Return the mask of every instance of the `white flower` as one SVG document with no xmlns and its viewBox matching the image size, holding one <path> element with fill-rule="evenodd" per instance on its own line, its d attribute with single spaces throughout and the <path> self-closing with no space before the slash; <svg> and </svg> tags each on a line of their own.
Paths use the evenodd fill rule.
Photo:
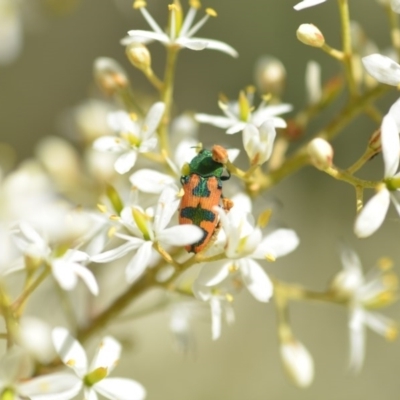
<svg viewBox="0 0 400 400">
<path fill-rule="evenodd" d="M 52 336 L 54 345 L 56 350 L 64 364 L 76 372 L 75 385 L 78 391 L 83 388 L 85 399 L 90 400 L 98 400 L 98 394 L 109 399 L 128 400 L 141 400 L 145 398 L 146 392 L 142 385 L 132 379 L 124 378 L 109 378 L 108 376 L 118 363 L 121 351 L 121 344 L 113 338 L 109 336 L 103 338 L 98 348 L 94 358 L 89 367 L 86 353 L 78 341 L 70 335 L 67 329 L 61 327 L 53 328 Z"/>
<path fill-rule="evenodd" d="M 280 350 L 282 361 L 286 371 L 291 379 L 298 387 L 308 387 L 312 383 L 314 376 L 314 363 L 311 355 L 307 349 L 302 343 L 295 339 L 291 338 L 283 343 L 281 343 Z"/>
<path fill-rule="evenodd" d="M 219 41 L 201 38 L 192 37 L 204 24 L 208 20 L 210 16 L 216 16 L 215 10 L 210 9 L 206 9 L 206 15 L 194 25 L 193 24 L 197 11 L 200 6 L 200 1 L 190 1 L 191 6 L 182 24 L 178 25 L 181 18 L 181 9 L 176 4 L 170 5 L 170 25 L 167 33 L 164 32 L 149 13 L 145 7 L 145 1 L 135 1 L 134 7 L 139 8 L 142 14 L 152 29 L 152 31 L 138 30 L 132 30 L 128 32 L 128 36 L 121 40 L 122 45 L 128 45 L 133 42 L 146 43 L 156 40 L 167 46 L 182 48 L 187 48 L 193 50 L 214 49 L 226 53 L 234 57 L 238 56 L 237 51 L 227 44 Z"/>
<path fill-rule="evenodd" d="M 140 124 L 132 120 L 131 116 L 127 113 L 123 111 L 116 112 L 109 114 L 108 120 L 111 127 L 114 131 L 118 132 L 119 136 L 104 136 L 95 140 L 93 146 L 96 150 L 122 153 L 117 159 L 114 165 L 115 169 L 118 173 L 123 174 L 127 172 L 135 165 L 138 153 L 144 153 L 154 149 L 157 144 L 157 139 L 154 134 L 160 122 L 166 106 L 161 102 L 156 102 L 150 109 L 144 121 Z"/>
<path fill-rule="evenodd" d="M 209 303 L 211 312 L 211 323 L 212 339 L 216 340 L 221 336 L 222 322 L 223 318 L 230 326 L 235 320 L 234 310 L 231 303 L 233 299 L 232 292 L 236 289 L 232 280 L 226 279 L 222 282 L 218 282 L 218 284 L 214 286 L 209 286 L 202 284 L 199 279 L 195 281 L 192 288 L 194 295 L 201 300 Z"/>
<path fill-rule="evenodd" d="M 74 398 L 80 390 L 75 387 L 75 379 L 71 374 L 63 373 L 57 373 L 30 379 L 30 374 L 32 371 L 32 364 L 26 353 L 20 347 L 12 347 L 0 360 L 0 392 L 1 398 L 7 399 L 22 400 L 28 398 L 32 400 L 69 400 Z"/>
<path fill-rule="evenodd" d="M 81 278 L 93 295 L 97 295 L 99 291 L 98 285 L 92 272 L 83 265 L 89 261 L 89 256 L 82 251 L 70 249 L 59 256 L 55 250 L 50 247 L 45 239 L 35 230 L 28 224 L 24 222 L 20 222 L 14 231 L 14 239 L 16 244 L 23 254 L 38 262 L 42 262 L 50 266 L 54 277 L 62 289 L 69 291 L 76 287 L 78 278 Z M 18 269 L 24 268 L 22 264 Z"/>
<path fill-rule="evenodd" d="M 341 258 L 343 267 L 343 271 L 338 274 L 333 283 L 332 288 L 335 292 L 345 297 L 348 301 L 349 307 L 350 355 L 349 366 L 352 371 L 357 372 L 361 369 L 365 356 L 365 347 L 366 335 L 365 328 L 368 327 L 389 340 L 394 339 L 397 335 L 397 330 L 394 321 L 374 311 L 369 311 L 387 306 L 396 300 L 397 278 L 389 269 L 386 264 L 382 264 L 380 269 L 376 268 L 372 270 L 364 276 L 362 270 L 362 265 L 356 253 L 347 247 L 343 247 L 341 253 Z"/>
<path fill-rule="evenodd" d="M 370 75 L 380 82 L 383 83 L 394 86 L 398 86 L 400 83 L 400 65 L 394 61 L 390 58 L 379 54 L 372 54 L 361 59 L 365 68 Z"/>
<path fill-rule="evenodd" d="M 321 98 L 322 94 L 321 81 L 321 67 L 319 63 L 315 61 L 311 60 L 307 63 L 306 70 L 305 79 L 306 89 L 308 100 L 310 104 L 315 104 L 319 102 Z"/>
<path fill-rule="evenodd" d="M 101 263 L 109 262 L 124 256 L 132 251 L 137 250 L 135 255 L 128 264 L 126 268 L 126 274 L 128 282 L 132 283 L 143 274 L 148 266 L 152 253 L 153 243 L 157 242 L 164 246 L 182 246 L 195 243 L 201 239 L 203 235 L 203 231 L 195 225 L 180 225 L 167 228 L 167 226 L 179 206 L 180 201 L 177 196 L 178 188 L 174 186 L 167 186 L 163 190 L 159 198 L 155 213 L 153 218 L 138 207 L 124 209 L 121 214 L 122 221 L 125 227 L 132 232 L 135 236 L 131 236 L 123 234 L 115 234 L 126 241 L 126 243 L 116 248 L 92 257 L 91 261 Z"/>
<path fill-rule="evenodd" d="M 304 0 L 294 6 L 294 9 L 298 11 L 299 10 L 317 5 L 322 3 L 326 1 L 327 0 Z"/>
<path fill-rule="evenodd" d="M 244 199 L 237 197 L 234 200 L 234 206 L 227 215 L 223 210 L 218 209 L 226 239 L 225 244 L 225 254 L 229 261 L 213 264 L 205 265 L 200 272 L 198 279 L 199 283 L 206 286 L 213 286 L 218 284 L 228 277 L 232 273 L 238 273 L 241 281 L 258 301 L 264 302 L 268 302 L 273 292 L 273 286 L 268 276 L 262 267 L 254 259 L 268 260 L 272 261 L 291 252 L 297 247 L 299 240 L 295 232 L 289 229 L 279 229 L 269 234 L 263 238 L 261 230 L 254 226 L 254 221 L 252 215 L 247 211 L 249 207 L 242 203 Z"/>
<path fill-rule="evenodd" d="M 381 127 L 381 135 L 382 153 L 384 161 L 385 170 L 384 175 L 384 184 L 379 188 L 377 193 L 371 198 L 358 215 L 355 222 L 354 231 L 358 237 L 367 237 L 373 234 L 381 225 L 386 216 L 391 200 L 400 216 L 400 204 L 396 196 L 399 189 L 395 182 L 400 178 L 400 173 L 395 174 L 399 166 L 400 148 L 399 132 L 400 130 L 398 110 L 400 104 L 400 100 L 397 100 L 392 106 L 388 113 L 383 119 Z"/>
</svg>

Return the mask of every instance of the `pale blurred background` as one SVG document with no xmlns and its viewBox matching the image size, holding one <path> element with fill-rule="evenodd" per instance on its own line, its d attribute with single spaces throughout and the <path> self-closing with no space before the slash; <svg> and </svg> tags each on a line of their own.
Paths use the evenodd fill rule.
<svg viewBox="0 0 400 400">
<path fill-rule="evenodd" d="M 133 349 L 122 358 L 119 375 L 134 377 L 148 389 L 148 400 L 259 400 L 314 399 L 335 400 L 398 399 L 400 391 L 400 347 L 398 342 L 391 344 L 368 331 L 367 358 L 362 372 L 356 377 L 348 373 L 347 313 L 342 307 L 318 304 L 293 304 L 291 318 L 295 334 L 307 347 L 314 357 L 316 372 L 315 381 L 309 389 L 301 390 L 292 386 L 287 379 L 280 362 L 273 304 L 259 304 L 245 292 L 234 302 L 237 320 L 234 326 L 223 328 L 222 339 L 212 343 L 208 318 L 196 321 L 193 327 L 196 342 L 194 354 L 182 355 L 173 350 L 167 312 L 159 312 L 127 325 L 122 337 L 133 339 Z M 149 91 L 150 87 L 138 72 L 129 66 L 119 41 L 129 29 L 148 29 L 139 12 L 131 10 L 131 0 L 83 0 L 68 13 L 59 15 L 44 8 L 34 13 L 24 12 L 26 26 L 22 53 L 13 63 L 0 68 L 0 139 L 15 147 L 19 161 L 32 155 L 38 139 L 50 135 L 62 135 L 65 112 L 95 93 L 92 76 L 93 59 L 100 56 L 114 57 L 129 71 L 135 90 Z M 321 62 L 323 79 L 329 78 L 339 70 L 339 66 L 320 51 L 304 46 L 296 40 L 295 32 L 300 23 L 313 23 L 321 29 L 330 45 L 340 46 L 339 23 L 336 0 L 329 0 L 324 4 L 299 12 L 292 10 L 296 0 L 211 0 L 202 4 L 216 9 L 219 18 L 210 20 L 198 35 L 225 41 L 238 50 L 240 57 L 236 60 L 218 52 L 208 51 L 198 52 L 182 51 L 178 65 L 176 93 L 176 112 L 188 110 L 218 114 L 217 94 L 223 92 L 232 98 L 246 85 L 253 83 L 253 68 L 258 57 L 268 54 L 279 58 L 287 68 L 287 87 L 283 99 L 297 108 L 303 106 L 305 97 L 304 78 L 306 62 L 311 59 Z M 390 256 L 399 261 L 399 221 L 392 211 L 381 229 L 371 238 L 359 241 L 352 233 L 355 211 L 354 190 L 348 185 L 335 181 L 318 171 L 306 168 L 278 185 L 267 197 L 280 204 L 278 219 L 298 232 L 302 243 L 295 252 L 268 267 L 268 271 L 284 280 L 301 283 L 314 290 L 323 290 L 330 279 L 341 267 L 337 249 L 338 240 L 344 239 L 358 252 L 367 270 L 382 256 Z M 363 151 L 367 139 L 376 127 L 370 120 L 361 117 L 334 141 L 335 163 L 341 167 L 348 167 Z M 351 14 L 382 49 L 389 44 L 386 15 L 375 0 L 351 0 Z M 161 25 L 166 21 L 167 0 L 149 0 L 148 9 Z M 359 175 L 378 180 L 382 175 L 382 161 L 378 155 Z M 222 132 L 202 125 L 201 136 L 207 145 L 226 138 Z M 162 46 L 155 43 L 150 46 L 155 70 L 161 72 L 164 53 Z M 400 309 L 396 305 L 387 312 L 395 319 L 399 319 Z M 379 104 L 384 112 L 395 97 L 391 96 Z M 308 135 L 312 135 L 324 120 L 312 124 Z M 335 115 L 331 110 L 324 117 Z"/>
</svg>

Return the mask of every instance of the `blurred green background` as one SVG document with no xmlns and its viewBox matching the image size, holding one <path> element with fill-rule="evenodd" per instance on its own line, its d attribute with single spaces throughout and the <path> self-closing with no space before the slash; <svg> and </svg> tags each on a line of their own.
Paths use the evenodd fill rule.
<svg viewBox="0 0 400 400">
<path fill-rule="evenodd" d="M 315 381 L 309 389 L 301 390 L 291 386 L 284 373 L 280 361 L 273 304 L 260 304 L 244 293 L 235 301 L 236 323 L 231 327 L 224 326 L 222 338 L 212 343 L 207 317 L 195 322 L 193 329 L 196 339 L 195 354 L 183 355 L 173 351 L 167 313 L 156 313 L 125 326 L 124 337 L 134 339 L 133 351 L 123 358 L 119 367 L 120 375 L 130 376 L 144 384 L 148 391 L 148 400 L 241 400 L 322 399 L 327 400 L 398 399 L 400 391 L 400 345 L 390 343 L 368 331 L 367 359 L 360 375 L 352 376 L 347 370 L 347 312 L 340 307 L 318 304 L 294 304 L 291 309 L 294 332 L 313 354 L 316 371 Z M 148 29 L 139 12 L 131 10 L 131 0 L 82 0 L 68 15 L 57 16 L 44 8 L 35 22 L 26 11 L 23 52 L 14 63 L 0 68 L 0 139 L 15 147 L 19 161 L 32 155 L 35 144 L 42 136 L 62 134 L 61 123 L 66 110 L 77 105 L 95 92 L 92 77 L 92 61 L 99 56 L 114 57 L 129 70 L 135 90 L 146 91 L 152 90 L 140 73 L 129 66 L 119 41 L 129 29 Z M 299 12 L 292 10 L 296 0 L 210 0 L 203 5 L 217 10 L 218 18 L 210 20 L 198 35 L 225 41 L 238 50 L 240 57 L 236 60 L 220 53 L 211 51 L 195 52 L 186 50 L 181 53 L 177 70 L 176 113 L 188 110 L 218 114 L 217 97 L 220 91 L 234 99 L 241 88 L 253 82 L 253 68 L 258 57 L 268 54 L 279 58 L 287 67 L 287 84 L 283 99 L 297 109 L 305 104 L 304 74 L 307 61 L 313 58 L 322 64 L 322 76 L 324 81 L 339 71 L 339 65 L 322 52 L 302 45 L 296 38 L 295 32 L 300 23 L 313 23 L 321 29 L 330 45 L 340 46 L 339 21 L 336 1 L 330 0 L 321 5 Z M 337 247 L 338 239 L 344 239 L 358 252 L 366 269 L 370 268 L 380 256 L 391 256 L 398 263 L 399 222 L 393 210 L 380 230 L 369 239 L 359 240 L 352 233 L 355 211 L 355 196 L 352 188 L 310 168 L 306 168 L 278 185 L 267 197 L 281 204 L 278 218 L 299 233 L 301 244 L 298 250 L 269 267 L 268 271 L 284 280 L 301 283 L 315 290 L 322 290 L 334 274 L 341 268 Z M 334 142 L 336 165 L 346 168 L 363 152 L 367 139 L 377 126 L 368 119 L 360 118 L 347 128 Z M 350 0 L 352 17 L 361 23 L 368 35 L 383 49 L 389 44 L 386 15 L 376 0 Z M 148 9 L 162 27 L 166 22 L 167 0 L 148 0 Z M 379 179 L 383 172 L 379 155 L 361 171 L 360 176 Z M 226 139 L 222 131 L 202 125 L 201 136 L 206 145 Z M 150 44 L 155 71 L 162 72 L 164 53 L 161 44 Z M 311 135 L 340 108 L 335 108 L 313 123 L 306 134 Z M 398 320 L 400 308 L 394 305 L 388 313 Z M 390 96 L 380 104 L 383 113 L 394 98 Z"/>
</svg>

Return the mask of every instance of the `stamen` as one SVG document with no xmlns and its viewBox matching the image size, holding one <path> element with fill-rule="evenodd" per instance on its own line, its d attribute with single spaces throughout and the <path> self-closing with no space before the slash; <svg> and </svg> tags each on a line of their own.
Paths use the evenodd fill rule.
<svg viewBox="0 0 400 400">
<path fill-rule="evenodd" d="M 205 10 L 206 14 L 207 14 L 212 17 L 217 17 L 217 13 L 214 9 L 210 8 L 208 8 Z"/>
<path fill-rule="evenodd" d="M 270 209 L 266 209 L 260 214 L 257 221 L 257 225 L 261 228 L 263 228 L 267 226 L 269 222 L 272 212 L 272 210 Z"/>
<path fill-rule="evenodd" d="M 189 4 L 191 8 L 193 8 L 197 10 L 201 8 L 201 2 L 198 0 L 189 0 Z"/>
<path fill-rule="evenodd" d="M 188 11 L 183 22 L 179 35 L 181 37 L 185 37 L 187 34 L 187 32 L 190 28 L 195 18 L 197 11 L 198 8 L 191 6 L 191 7 Z"/>
<path fill-rule="evenodd" d="M 398 330 L 396 326 L 394 325 L 393 325 L 389 327 L 388 328 L 385 333 L 385 336 L 386 340 L 390 341 L 394 341 L 397 338 L 398 334 Z"/>
<path fill-rule="evenodd" d="M 387 271 L 391 269 L 392 269 L 393 265 L 393 260 L 387 257 L 383 257 L 378 260 L 378 267 L 383 271 Z"/>
<path fill-rule="evenodd" d="M 97 207 L 101 213 L 107 213 L 107 209 L 106 205 L 98 203 L 97 206 Z"/>
<path fill-rule="evenodd" d="M 234 298 L 231 294 L 227 293 L 225 296 L 226 300 L 230 303 L 232 303 L 234 299 Z"/>
<path fill-rule="evenodd" d="M 111 238 L 114 236 L 117 230 L 117 228 L 116 227 L 112 227 L 108 230 L 107 235 L 110 239 Z"/>
<path fill-rule="evenodd" d="M 147 22 L 153 30 L 154 32 L 159 33 L 165 35 L 165 34 L 158 24 L 157 23 L 150 14 L 145 7 L 141 7 L 140 10 L 143 16 L 146 20 Z"/>
<path fill-rule="evenodd" d="M 211 15 L 207 13 L 203 18 L 199 21 L 187 32 L 186 37 L 190 37 L 192 36 L 204 25 Z"/>
<path fill-rule="evenodd" d="M 271 254 L 265 254 L 265 259 L 270 262 L 274 262 L 276 261 L 276 257 Z"/>
<path fill-rule="evenodd" d="M 139 9 L 143 7 L 146 7 L 147 6 L 146 1 L 142 0 L 135 0 L 133 4 L 133 8 L 135 9 Z"/>
</svg>

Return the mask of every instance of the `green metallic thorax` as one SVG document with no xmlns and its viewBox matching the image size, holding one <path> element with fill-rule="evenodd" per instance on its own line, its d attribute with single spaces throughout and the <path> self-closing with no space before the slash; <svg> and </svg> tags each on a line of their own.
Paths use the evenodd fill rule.
<svg viewBox="0 0 400 400">
<path fill-rule="evenodd" d="M 224 172 L 224 168 L 222 164 L 217 162 L 213 160 L 211 151 L 203 149 L 193 158 L 189 165 L 190 170 L 190 174 L 194 173 L 199 175 L 205 178 L 213 176 L 220 178 Z"/>
</svg>

